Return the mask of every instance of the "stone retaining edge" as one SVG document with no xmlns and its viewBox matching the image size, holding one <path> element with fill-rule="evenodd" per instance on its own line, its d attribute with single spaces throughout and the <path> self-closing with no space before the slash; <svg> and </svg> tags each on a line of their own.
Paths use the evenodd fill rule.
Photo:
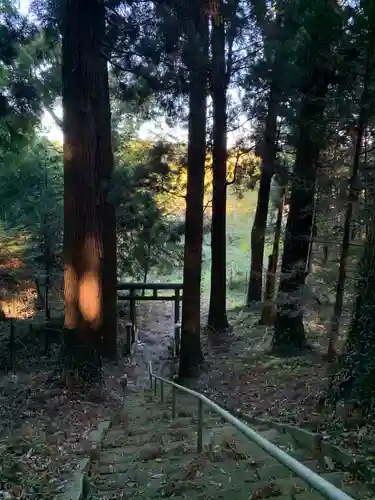
<svg viewBox="0 0 375 500">
<path fill-rule="evenodd" d="M 320 453 L 323 457 L 327 457 L 337 463 L 345 470 L 357 475 L 370 484 L 369 485 L 375 488 L 375 476 L 366 463 L 365 456 L 354 457 L 349 453 L 340 447 L 330 443 L 319 433 L 315 433 L 286 423 L 276 422 L 271 420 L 252 417 L 237 410 L 235 412 L 237 417 L 242 419 L 251 424 L 265 425 L 279 430 L 284 433 L 288 433 L 297 443 L 314 453 Z"/>
<path fill-rule="evenodd" d="M 91 469 L 91 463 L 95 458 L 96 453 L 100 450 L 102 443 L 107 432 L 111 428 L 112 421 L 107 420 L 105 421 L 99 422 L 97 428 L 90 432 L 87 438 L 87 440 L 90 446 L 88 452 L 88 456 L 82 459 L 74 473 L 66 491 L 59 496 L 59 500 L 83 500 L 86 496 L 86 489 L 87 485 L 86 481 Z"/>
</svg>

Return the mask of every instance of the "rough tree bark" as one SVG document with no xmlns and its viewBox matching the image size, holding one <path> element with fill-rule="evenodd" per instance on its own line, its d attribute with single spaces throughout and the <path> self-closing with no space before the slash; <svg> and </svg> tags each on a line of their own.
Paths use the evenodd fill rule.
<svg viewBox="0 0 375 500">
<path fill-rule="evenodd" d="M 247 305 L 250 306 L 255 303 L 259 303 L 262 299 L 263 271 L 263 265 L 265 238 L 271 183 L 275 170 L 275 165 L 277 153 L 277 120 L 280 102 L 280 55 L 277 50 L 274 50 L 267 56 L 274 59 L 271 76 L 267 107 L 267 112 L 263 137 L 261 169 L 260 181 L 256 208 L 251 235 L 251 254 L 250 275 L 247 294 Z M 281 21 L 281 15 L 278 13 L 274 27 L 264 20 L 264 13 L 261 15 L 264 34 L 263 36 L 265 43 L 269 42 L 268 38 L 271 26 L 276 30 L 275 35 L 279 32 Z M 266 13 L 266 5 L 261 3 L 263 12 Z"/>
<path fill-rule="evenodd" d="M 45 318 L 46 322 L 51 319 L 51 316 L 49 302 L 50 284 L 51 278 L 52 258 L 52 254 L 50 246 L 50 237 L 51 237 L 48 233 L 48 216 L 45 204 L 43 210 L 43 254 L 45 277 L 45 293 L 43 302 L 43 306 L 45 314 Z M 43 199 L 47 191 L 48 185 L 48 173 L 47 166 L 45 163 L 44 168 Z"/>
<path fill-rule="evenodd" d="M 200 2 L 197 0 L 190 3 L 192 28 L 189 30 L 191 35 L 190 44 L 186 58 L 187 58 L 190 76 L 189 109 L 187 177 L 186 211 L 185 220 L 185 239 L 183 279 L 184 283 L 182 311 L 181 345 L 180 352 L 179 375 L 185 378 L 203 359 L 200 338 L 200 315 L 202 248 L 203 236 L 203 212 L 206 140 L 206 113 L 207 79 L 208 29 L 208 21 L 207 16 L 202 10 Z"/>
<path fill-rule="evenodd" d="M 317 210 L 319 194 L 317 191 L 317 183 L 315 183 L 314 192 L 314 196 L 313 217 L 311 231 L 310 236 L 308 253 L 306 267 L 306 272 L 308 276 L 312 271 L 312 259 L 313 255 L 314 241 L 317 235 Z"/>
<path fill-rule="evenodd" d="M 262 301 L 262 286 L 263 264 L 265 237 L 265 231 L 267 222 L 269 198 L 270 194 L 271 182 L 274 172 L 276 157 L 277 122 L 279 99 L 279 94 L 274 83 L 271 87 L 268 102 L 268 107 L 264 135 L 264 148 L 262 154 L 261 172 L 257 203 L 251 235 L 251 263 L 250 276 L 247 297 L 247 305 L 250 306 L 254 303 Z"/>
<path fill-rule="evenodd" d="M 373 312 L 373 308 L 375 289 L 375 213 L 372 208 L 368 221 L 369 229 L 362 255 L 358 265 L 358 280 L 356 286 L 356 300 L 346 341 L 342 354 L 337 358 L 337 363 L 332 365 L 334 369 L 331 378 L 326 397 L 327 401 L 335 404 L 339 401 L 355 402 L 360 408 L 363 415 L 373 417 L 374 412 L 375 376 L 374 364 L 372 361 L 375 357 L 375 339 L 374 335 L 375 325 L 375 318 Z"/>
<path fill-rule="evenodd" d="M 226 39 L 224 22 L 220 18 L 212 20 L 211 46 L 212 50 L 211 91 L 213 106 L 213 179 L 212 209 L 211 246 L 211 277 L 210 298 L 208 320 L 208 327 L 217 333 L 225 332 L 229 326 L 226 311 L 226 213 L 227 191 L 227 95 L 228 77 L 226 67 L 225 43 Z M 222 1 L 218 1 L 218 13 L 222 13 Z"/>
<path fill-rule="evenodd" d="M 282 187 L 281 190 L 277 218 L 275 226 L 275 230 L 272 254 L 269 257 L 269 261 L 266 285 L 263 300 L 261 316 L 259 323 L 264 325 L 273 323 L 275 316 L 275 310 L 274 301 L 275 289 L 277 266 L 279 258 L 279 251 L 282 226 L 283 213 L 285 200 L 285 187 Z"/>
<path fill-rule="evenodd" d="M 66 371 L 74 371 L 82 380 L 92 380 L 100 376 L 101 364 L 102 335 L 105 330 L 103 300 L 106 288 L 103 271 L 103 260 L 108 256 L 104 243 L 107 208 L 106 200 L 107 188 L 105 181 L 107 171 L 111 168 L 112 154 L 108 141 L 106 129 L 100 129 L 108 116 L 103 100 L 107 99 L 104 78 L 106 62 L 102 56 L 100 45 L 104 35 L 104 6 L 95 0 L 67 0 L 63 37 L 63 59 L 62 78 L 63 82 L 64 140 L 64 247 L 65 346 L 64 358 Z"/>
<path fill-rule="evenodd" d="M 321 144 L 323 120 L 323 114 L 328 86 L 327 70 L 317 64 L 311 71 L 303 93 L 299 122 L 299 137 L 296 152 L 289 212 L 285 235 L 280 284 L 273 341 L 273 349 L 280 354 L 288 354 L 305 349 L 307 345 L 303 322 L 303 313 L 301 300 L 309 248 L 309 244 L 312 227 L 316 173 L 316 164 Z"/>
<path fill-rule="evenodd" d="M 247 294 L 247 306 L 250 306 L 261 301 L 262 297 L 263 271 L 264 248 L 265 242 L 265 230 L 267 221 L 270 190 L 271 182 L 273 173 L 266 169 L 264 160 L 262 159 L 261 175 L 257 203 L 251 235 L 251 265 L 249 282 Z M 273 165 L 274 160 L 271 160 Z"/>
<path fill-rule="evenodd" d="M 101 328 L 102 352 L 103 356 L 110 359 L 115 359 L 117 352 L 117 248 L 116 215 L 115 208 L 108 197 L 110 182 L 114 169 L 114 160 L 112 147 L 111 118 L 108 72 L 107 59 L 102 55 L 100 62 L 100 102 L 97 117 L 98 139 L 97 169 L 100 177 L 100 189 L 102 189 L 103 215 L 103 260 L 102 264 L 103 280 L 103 320 Z M 100 19 L 101 25 L 101 32 L 105 34 L 105 17 L 104 12 Z"/>
<path fill-rule="evenodd" d="M 103 245 L 103 312 L 103 321 L 101 329 L 101 343 L 102 355 L 106 358 L 111 359 L 115 359 L 117 354 L 117 249 L 116 218 L 115 207 L 108 201 L 104 201 L 104 216 Z"/>
<path fill-rule="evenodd" d="M 329 361 L 334 361 L 336 354 L 335 344 L 339 334 L 339 323 L 343 307 L 345 280 L 346 282 L 346 272 L 350 240 L 351 223 L 353 212 L 353 203 L 357 200 L 359 195 L 357 187 L 357 182 L 360 166 L 360 158 L 362 147 L 363 139 L 368 120 L 368 114 L 369 82 L 373 69 L 375 37 L 374 29 L 372 32 L 367 54 L 365 71 L 363 77 L 363 89 L 361 99 L 357 125 L 355 130 L 354 143 L 353 165 L 349 181 L 349 192 L 347 209 L 345 214 L 344 229 L 340 258 L 338 278 L 336 288 L 336 296 L 334 308 L 330 323 L 329 338 L 329 343 L 327 355 Z"/>
</svg>

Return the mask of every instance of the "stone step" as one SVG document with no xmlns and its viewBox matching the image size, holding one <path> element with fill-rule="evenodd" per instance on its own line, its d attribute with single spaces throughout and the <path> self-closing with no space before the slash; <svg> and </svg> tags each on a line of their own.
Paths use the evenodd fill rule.
<svg viewBox="0 0 375 500">
<path fill-rule="evenodd" d="M 260 478 L 256 470 L 237 467 L 237 469 L 229 468 L 227 463 L 216 466 L 212 463 L 210 470 L 199 473 L 199 469 L 191 471 L 193 475 L 178 478 L 164 473 L 155 473 L 146 478 L 143 474 L 132 478 L 126 473 L 122 474 L 113 474 L 100 479 L 96 478 L 96 487 L 92 494 L 91 498 L 108 498 L 108 492 L 117 491 L 123 494 L 125 498 L 158 499 L 172 497 L 188 498 L 201 500 L 237 498 L 246 500 L 268 498 L 293 498 L 292 494 L 297 498 L 314 500 L 322 497 L 311 491 L 299 478 L 287 476 L 275 479 L 267 477 Z"/>
<path fill-rule="evenodd" d="M 196 420 L 191 417 L 186 417 L 173 420 L 167 417 L 162 420 L 144 420 L 140 422 L 132 423 L 125 422 L 114 424 L 106 436 L 106 439 L 114 439 L 122 434 L 126 436 L 138 436 L 145 433 L 155 433 L 162 434 L 169 429 L 179 429 L 196 425 Z"/>
<path fill-rule="evenodd" d="M 262 456 L 262 459 L 254 460 L 253 456 L 239 460 L 237 456 L 232 460 L 223 454 L 219 456 L 205 452 L 201 455 L 193 454 L 176 454 L 176 451 L 187 450 L 186 443 L 175 443 L 163 450 L 145 446 L 142 450 L 128 448 L 111 450 L 110 452 L 103 452 L 96 471 L 103 475 L 113 472 L 123 472 L 129 481 L 140 480 L 147 475 L 166 476 L 177 479 L 181 476 L 181 470 L 187 472 L 191 470 L 199 471 L 200 475 L 206 477 L 212 475 L 212 471 L 220 469 L 223 474 L 229 474 L 232 469 L 242 470 L 242 475 L 249 476 L 249 470 L 259 480 L 272 480 L 291 477 L 291 472 L 269 456 Z M 341 486 L 343 482 L 343 473 L 328 474 L 313 460 L 305 464 L 315 472 L 322 473 L 333 482 Z M 144 455 L 144 451 L 148 451 L 148 456 Z M 138 474 L 138 479 L 134 477 Z"/>
<path fill-rule="evenodd" d="M 152 460 L 163 460 L 182 455 L 186 453 L 193 453 L 196 448 L 195 440 L 186 440 L 169 443 L 150 443 L 139 446 L 128 446 L 121 448 L 114 448 L 101 451 L 99 463 L 106 464 L 118 462 L 131 462 L 135 461 L 144 462 Z"/>
<path fill-rule="evenodd" d="M 161 420 L 171 418 L 172 414 L 172 405 L 170 401 L 168 402 L 160 403 L 157 398 L 151 397 L 141 396 L 136 400 L 133 394 L 131 398 L 125 399 L 123 412 L 125 412 L 130 417 L 138 419 L 136 420 L 131 420 L 134 422 L 154 419 L 155 420 Z M 177 404 L 176 409 L 176 416 L 180 418 L 189 417 L 198 417 L 198 407 L 196 399 L 194 406 L 187 406 L 184 404 Z M 221 419 L 215 412 L 211 412 L 206 407 L 204 410 L 204 419 L 211 420 L 220 423 Z"/>
<path fill-rule="evenodd" d="M 103 442 L 103 447 L 107 449 L 124 446 L 141 445 L 150 442 L 160 442 L 165 443 L 184 440 L 192 438 L 197 439 L 198 425 L 193 419 L 185 418 L 171 421 L 158 422 L 150 425 L 146 424 L 128 429 L 118 426 L 112 428 L 106 436 Z M 204 442 L 209 442 L 211 433 L 215 427 L 208 422 L 203 425 L 203 434 Z"/>
<path fill-rule="evenodd" d="M 270 456 L 253 442 L 248 439 L 234 427 L 227 424 L 222 426 L 217 427 L 204 436 L 204 442 L 213 449 L 218 449 L 225 450 L 230 454 L 241 457 L 243 455 L 252 457 L 256 460 L 262 460 L 266 459 Z M 275 444 L 289 454 L 298 460 L 302 460 L 306 458 L 306 451 L 298 447 L 296 443 L 286 435 L 278 432 L 272 429 L 260 432 L 261 435 Z"/>
<path fill-rule="evenodd" d="M 103 446 L 108 452 L 112 452 L 116 455 L 120 454 L 119 448 L 126 446 L 133 454 L 136 448 L 146 449 L 151 446 L 165 448 L 176 442 L 180 447 L 182 442 L 187 444 L 186 450 L 196 450 L 197 432 L 198 428 L 196 424 L 192 424 L 188 418 L 183 421 L 178 419 L 175 421 L 164 423 L 162 427 L 159 422 L 151 427 L 138 428 L 135 433 L 131 430 L 127 433 L 123 431 L 121 427 L 111 429 L 105 439 Z M 233 457 L 239 459 L 250 458 L 256 461 L 267 459 L 268 454 L 232 427 L 227 425 L 208 428 L 203 427 L 203 444 L 204 450 L 217 457 L 221 454 L 225 458 Z M 297 459 L 305 458 L 304 451 L 293 447 L 293 443 L 289 443 L 288 439 L 284 434 L 273 436 L 277 443 L 289 453 L 293 450 L 293 454 Z M 267 431 L 264 437 L 270 437 Z"/>
<path fill-rule="evenodd" d="M 112 426 L 103 443 L 103 449 L 91 469 L 91 489 L 88 498 L 92 500 L 147 499 L 159 500 L 171 497 L 175 500 L 227 500 L 232 497 L 241 500 L 258 500 L 265 498 L 307 500 L 321 500 L 321 496 L 314 492 L 301 480 L 216 414 L 205 410 L 203 432 L 203 452 L 197 455 L 198 408 L 196 400 L 187 396 L 178 395 L 175 420 L 171 418 L 171 391 L 165 387 L 163 404 L 151 392 L 131 393 L 126 396 L 123 411 L 123 421 Z M 338 470 L 328 471 L 313 457 L 310 451 L 306 449 L 289 434 L 264 424 L 255 424 L 251 427 L 263 436 L 314 471 L 345 491 L 354 498 L 366 498 L 369 492 L 363 485 L 350 479 L 346 474 Z"/>
</svg>

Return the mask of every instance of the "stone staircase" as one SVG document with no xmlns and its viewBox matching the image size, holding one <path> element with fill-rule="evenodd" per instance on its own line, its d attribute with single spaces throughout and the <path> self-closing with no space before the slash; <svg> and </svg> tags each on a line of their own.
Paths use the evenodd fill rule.
<svg viewBox="0 0 375 500">
<path fill-rule="evenodd" d="M 92 455 L 85 497 L 92 500 L 149 499 L 161 500 L 165 498 L 203 500 L 255 500 L 269 498 L 303 500 L 319 500 L 322 496 L 308 488 L 306 484 L 215 414 L 204 409 L 203 453 L 197 454 L 197 399 L 178 393 L 175 419 L 171 419 L 171 393 L 165 387 L 164 404 L 150 392 L 127 392 L 124 411 L 112 424 L 103 441 L 101 449 Z M 264 437 L 356 499 L 375 498 L 364 484 L 354 479 L 342 470 L 331 465 L 331 470 L 327 470 L 318 457 L 314 458 L 309 450 L 303 448 L 288 434 L 264 424 L 258 424 L 254 428 Z"/>
</svg>

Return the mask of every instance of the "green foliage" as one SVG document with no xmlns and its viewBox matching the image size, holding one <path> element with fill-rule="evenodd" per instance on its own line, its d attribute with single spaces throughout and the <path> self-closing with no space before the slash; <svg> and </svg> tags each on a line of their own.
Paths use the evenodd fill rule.
<svg viewBox="0 0 375 500">
<path fill-rule="evenodd" d="M 26 133 L 30 133 L 37 120 L 40 110 L 40 101 L 33 84 L 35 63 L 29 56 L 27 50 L 28 45 L 35 35 L 35 30 L 25 18 L 19 14 L 14 1 L 6 0 L 1 3 L 0 10 L 0 159 L 6 150 L 17 147 L 24 138 Z"/>
<path fill-rule="evenodd" d="M 62 273 L 63 201 L 63 176 L 62 153 L 59 147 L 47 141 L 35 138 L 18 153 L 10 152 L 4 156 L 4 162 L 0 174 L 0 219 L 3 228 L 0 237 L 4 255 L 13 255 L 17 246 L 17 254 L 34 275 L 43 278 L 55 272 Z M 153 146 L 149 143 L 130 141 L 123 144 L 117 154 L 117 167 L 112 182 L 111 197 L 117 211 L 119 267 L 120 274 L 140 278 L 149 270 L 156 267 L 164 271 L 180 264 L 182 248 L 183 224 L 179 217 L 167 217 L 167 206 L 163 190 L 172 180 L 169 165 L 162 161 L 162 156 L 168 152 L 168 148 L 161 145 Z"/>
<path fill-rule="evenodd" d="M 61 261 L 63 218 L 63 178 L 62 155 L 61 149 L 47 141 L 35 138 L 18 153 L 9 153 L 4 156 L 2 168 L 0 172 L 0 215 L 4 230 L 3 237 L 13 235 L 16 239 L 24 234 L 24 246 L 21 259 L 26 266 L 33 269 L 33 274 L 45 277 L 46 271 L 51 272 L 62 269 Z"/>
<path fill-rule="evenodd" d="M 116 207 L 118 239 L 119 271 L 121 275 L 132 276 L 138 278 L 145 277 L 152 268 L 157 268 L 161 271 L 165 271 L 180 265 L 182 250 L 180 242 L 183 235 L 183 222 L 177 217 L 168 217 L 167 202 L 165 198 L 165 189 L 170 188 L 174 179 L 172 173 L 173 166 L 165 162 L 165 158 L 170 154 L 170 146 L 161 144 L 154 145 L 135 141 L 122 144 L 117 154 L 117 167 L 112 181 L 111 198 Z"/>
</svg>

